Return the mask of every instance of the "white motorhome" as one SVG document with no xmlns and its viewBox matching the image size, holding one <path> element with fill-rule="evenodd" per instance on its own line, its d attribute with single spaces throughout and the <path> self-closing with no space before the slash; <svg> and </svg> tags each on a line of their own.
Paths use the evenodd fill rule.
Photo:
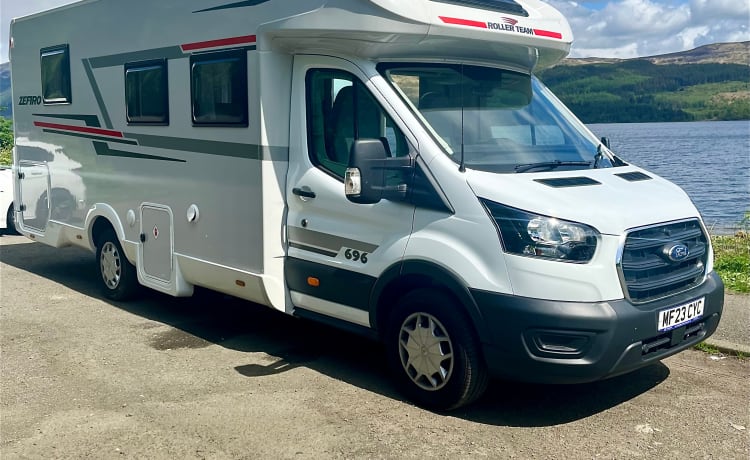
<svg viewBox="0 0 750 460">
<path fill-rule="evenodd" d="M 190 296 L 197 285 L 256 302 L 291 315 L 322 321 L 383 340 L 397 382 L 414 401 L 432 408 L 454 408 L 478 398 L 490 376 L 538 382 L 575 383 L 607 378 L 653 363 L 702 341 L 715 331 L 723 309 L 723 284 L 713 270 L 710 240 L 697 210 L 682 189 L 619 158 L 566 109 L 532 73 L 567 56 L 573 35 L 561 13 L 540 0 L 129 0 L 88 0 L 12 21 L 11 64 L 17 150 L 14 158 L 17 223 L 23 235 L 52 246 L 76 245 L 95 251 L 105 295 L 114 300 L 126 299 L 141 285 L 176 296 Z"/>
</svg>

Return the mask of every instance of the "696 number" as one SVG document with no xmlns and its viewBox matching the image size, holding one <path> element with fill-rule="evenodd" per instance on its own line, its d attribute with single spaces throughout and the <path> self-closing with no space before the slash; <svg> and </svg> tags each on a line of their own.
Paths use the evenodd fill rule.
<svg viewBox="0 0 750 460">
<path fill-rule="evenodd" d="M 364 253 L 357 250 L 351 249 L 346 249 L 344 255 L 347 260 L 351 260 L 355 262 L 359 261 L 363 264 L 368 264 L 368 253 Z"/>
</svg>

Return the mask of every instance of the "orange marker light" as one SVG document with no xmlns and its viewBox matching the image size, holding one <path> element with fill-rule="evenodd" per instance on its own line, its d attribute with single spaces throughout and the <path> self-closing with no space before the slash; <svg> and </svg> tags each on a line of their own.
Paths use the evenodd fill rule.
<svg viewBox="0 0 750 460">
<path fill-rule="evenodd" d="M 312 277 L 308 277 L 307 280 L 308 285 L 312 286 L 313 287 L 319 287 L 320 285 L 320 281 L 318 278 Z"/>
</svg>

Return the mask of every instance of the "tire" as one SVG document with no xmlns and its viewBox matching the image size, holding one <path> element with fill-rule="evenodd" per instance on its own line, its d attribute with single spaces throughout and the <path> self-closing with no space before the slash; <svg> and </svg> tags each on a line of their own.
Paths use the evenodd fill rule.
<svg viewBox="0 0 750 460">
<path fill-rule="evenodd" d="M 121 245 L 113 230 L 107 230 L 98 240 L 96 255 L 103 295 L 109 300 L 121 301 L 133 298 L 140 290 L 135 266 L 130 263 L 125 256 Z"/>
<path fill-rule="evenodd" d="M 12 202 L 6 214 L 6 227 L 5 234 L 12 235 L 17 235 L 18 233 L 15 217 L 14 206 Z"/>
<path fill-rule="evenodd" d="M 459 305 L 443 292 L 434 290 L 420 289 L 409 293 L 398 302 L 389 322 L 386 337 L 386 346 L 389 365 L 399 386 L 406 396 L 419 405 L 433 410 L 451 410 L 469 404 L 481 396 L 488 384 L 488 373 L 474 329 Z"/>
</svg>

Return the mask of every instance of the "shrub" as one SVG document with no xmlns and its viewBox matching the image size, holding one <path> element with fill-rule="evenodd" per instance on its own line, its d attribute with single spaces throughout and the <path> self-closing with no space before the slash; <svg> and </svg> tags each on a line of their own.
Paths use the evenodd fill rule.
<svg viewBox="0 0 750 460">
<path fill-rule="evenodd" d="M 14 141 L 13 132 L 13 125 L 11 120 L 0 116 L 0 165 L 10 165 L 12 162 L 12 150 Z"/>
<path fill-rule="evenodd" d="M 748 211 L 733 235 L 712 235 L 712 242 L 715 254 L 714 266 L 724 282 L 727 289 L 737 292 L 750 293 L 750 211 Z"/>
</svg>

